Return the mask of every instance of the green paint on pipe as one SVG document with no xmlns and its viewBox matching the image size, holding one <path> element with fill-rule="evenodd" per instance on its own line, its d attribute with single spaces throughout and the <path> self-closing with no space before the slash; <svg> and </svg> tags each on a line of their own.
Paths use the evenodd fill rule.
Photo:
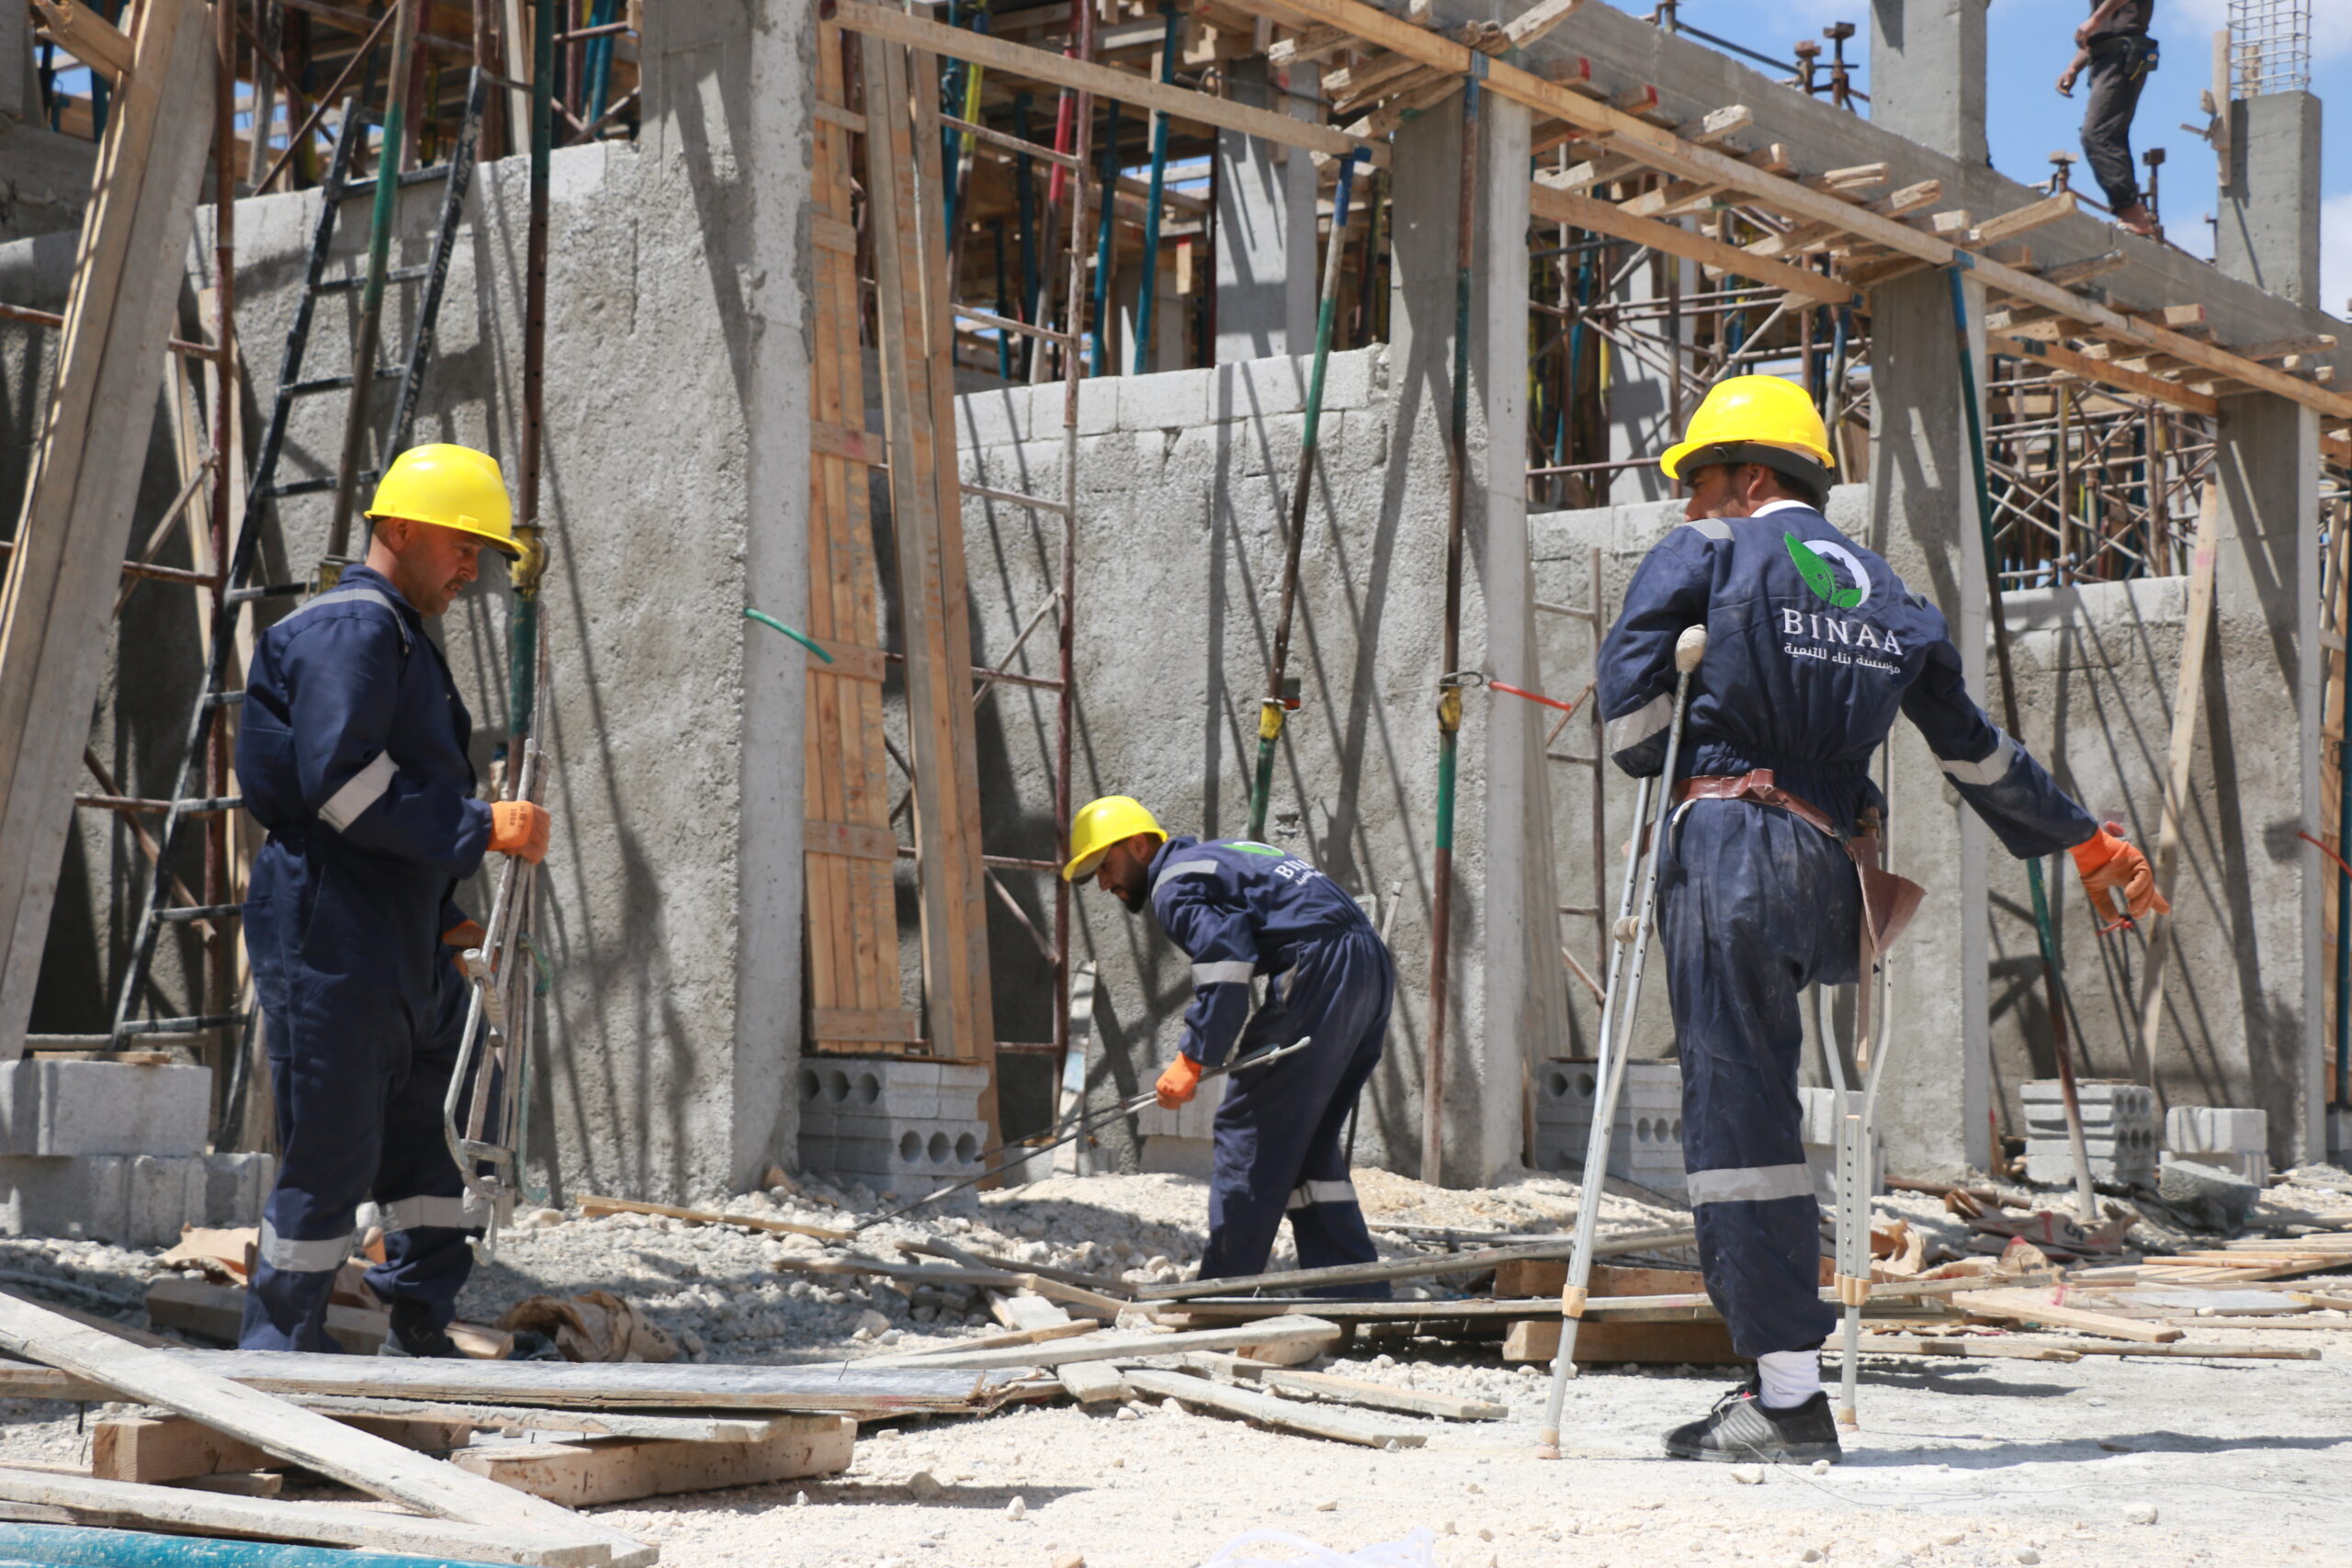
<svg viewBox="0 0 2352 1568">
<path fill-rule="evenodd" d="M 823 648 L 807 636 L 769 615 L 752 607 L 745 607 L 742 612 L 744 617 L 763 624 L 794 639 L 828 664 L 835 662 L 831 655 Z"/>
</svg>

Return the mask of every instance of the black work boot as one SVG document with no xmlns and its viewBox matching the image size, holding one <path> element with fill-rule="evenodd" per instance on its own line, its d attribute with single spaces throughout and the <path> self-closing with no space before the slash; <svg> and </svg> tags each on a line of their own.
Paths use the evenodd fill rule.
<svg viewBox="0 0 2352 1568">
<path fill-rule="evenodd" d="M 389 1305 L 390 1331 L 377 1352 L 381 1357 L 435 1359 L 461 1359 L 462 1353 L 440 1324 L 435 1323 L 431 1308 L 424 1303 L 396 1298 Z"/>
<path fill-rule="evenodd" d="M 1759 1380 L 1753 1378 L 1723 1394 L 1706 1417 L 1674 1429 L 1664 1440 L 1668 1457 L 1719 1462 L 1809 1462 L 1815 1460 L 1840 1461 L 1842 1453 L 1827 1394 L 1819 1392 L 1799 1405 L 1785 1409 L 1767 1408 L 1759 1398 Z"/>
</svg>

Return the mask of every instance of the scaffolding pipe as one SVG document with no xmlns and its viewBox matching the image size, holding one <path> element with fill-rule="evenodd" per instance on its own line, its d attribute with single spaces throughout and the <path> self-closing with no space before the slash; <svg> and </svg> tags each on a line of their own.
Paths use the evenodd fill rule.
<svg viewBox="0 0 2352 1568">
<path fill-rule="evenodd" d="M 1252 840 L 1263 839 L 1276 750 L 1289 705 L 1284 688 L 1301 559 L 1317 453 L 1325 377 L 1333 333 L 1344 250 L 1344 233 L 1354 173 L 1366 155 L 1361 148 L 1339 164 L 1330 241 L 1326 249 L 1314 352 L 1297 463 L 1290 495 L 1284 563 L 1266 694 L 1261 704 L 1258 750 L 1247 834 Z"/>
<path fill-rule="evenodd" d="M 1424 1089 L 1420 1180 L 1441 1182 L 1444 1120 L 1443 1100 L 1453 886 L 1454 788 L 1462 697 L 1455 677 L 1460 660 L 1461 604 L 1466 517 L 1470 348 L 1481 96 L 1487 57 L 1474 52 L 1463 92 L 1452 403 L 1448 438 L 1449 497 L 1443 640 L 1437 712 L 1439 737 L 1430 965 L 1429 989 L 1430 1021 Z"/>
<path fill-rule="evenodd" d="M 1143 275 L 1140 283 L 1132 374 L 1145 375 L 1151 344 L 1170 118 L 1165 109 L 1154 112 L 1148 190 L 1142 251 Z M 1161 0 L 1159 9 L 1165 20 L 1159 82 L 1173 85 L 1181 24 L 1180 15 L 1172 0 Z M 1335 227 L 1333 243 L 1337 246 L 1340 237 Z M 1106 194 L 1106 212 L 1112 202 Z"/>
</svg>

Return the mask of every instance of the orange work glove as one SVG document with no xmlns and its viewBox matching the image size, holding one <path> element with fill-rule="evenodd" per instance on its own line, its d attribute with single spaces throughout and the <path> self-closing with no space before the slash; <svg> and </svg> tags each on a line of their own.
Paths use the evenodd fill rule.
<svg viewBox="0 0 2352 1568">
<path fill-rule="evenodd" d="M 1155 1090 L 1158 1105 L 1164 1110 L 1173 1111 L 1192 1101 L 1195 1097 L 1204 1068 L 1201 1063 L 1181 1053 L 1156 1082 Z"/>
<path fill-rule="evenodd" d="M 480 922 L 469 919 L 462 921 L 442 933 L 442 942 L 453 949 L 452 964 L 462 977 L 466 973 L 462 956 L 466 951 L 480 947 L 486 939 L 486 930 Z"/>
<path fill-rule="evenodd" d="M 548 812 L 535 803 L 518 800 L 492 803 L 492 829 L 488 848 L 537 863 L 542 860 L 549 846 L 551 821 Z"/>
<path fill-rule="evenodd" d="M 2109 821 L 2095 836 L 2071 850 L 2074 860 L 2094 908 L 2108 919 L 2120 918 L 2107 895 L 2117 893 L 2130 918 L 2137 919 L 2152 913 L 2169 913 L 2169 906 L 2155 888 L 2152 871 L 2143 853 L 2121 837 L 2121 824 Z"/>
</svg>

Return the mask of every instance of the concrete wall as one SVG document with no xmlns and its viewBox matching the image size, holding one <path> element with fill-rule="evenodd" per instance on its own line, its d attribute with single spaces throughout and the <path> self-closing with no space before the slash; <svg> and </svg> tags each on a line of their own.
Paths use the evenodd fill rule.
<svg viewBox="0 0 2352 1568">
<path fill-rule="evenodd" d="M 541 604 L 548 647 L 544 736 L 558 763 L 548 797 L 557 823 L 535 931 L 555 975 L 531 1084 L 533 1176 L 553 1189 L 688 1200 L 741 1189 L 794 1145 L 789 1076 L 799 1036 L 801 654 L 740 617 L 745 604 L 801 621 L 806 571 L 808 8 L 797 0 L 750 9 L 712 0 L 648 14 L 645 139 L 559 152 L 553 165 L 544 518 L 556 543 Z M 527 159 L 480 169 L 440 319 L 440 347 L 413 439 L 481 445 L 516 475 Z M 320 197 L 308 193 L 240 203 L 236 233 L 242 334 L 255 401 L 247 423 L 257 442 Z M 504 574 L 492 567 L 438 628 L 477 724 L 474 760 L 485 776 L 506 716 Z M 96 744 L 131 746 L 137 787 L 164 794 L 187 711 L 185 692 L 173 691 L 120 725 L 102 710 Z M 324 545 L 326 501 L 290 501 L 264 540 L 263 579 L 307 575 Z M 338 395 L 298 404 L 280 478 L 333 473 L 344 405 Z M 99 962 L 78 927 L 50 953 L 76 1020 L 105 1010 L 119 953 Z M 143 622 L 121 653 L 123 682 L 169 685 L 192 669 L 192 651 L 150 642 Z M 348 293 L 322 302 L 305 373 L 346 366 L 356 310 Z M 392 265 L 424 261 L 441 193 L 428 186 L 403 194 Z M 108 906 L 96 849 L 108 829 L 84 825 L 89 895 L 59 917 L 118 933 L 130 914 Z M 56 273 L 55 241 L 0 246 L 0 290 L 9 278 Z M 14 344 L 6 395 L 19 429 L 47 348 Z M 367 209 L 348 208 L 331 275 L 359 265 Z M 408 340 L 412 291 L 396 289 L 384 333 L 390 359 Z M 200 215 L 190 280 L 209 282 L 209 215 Z M 164 503 L 151 468 L 141 534 Z"/>
</svg>

